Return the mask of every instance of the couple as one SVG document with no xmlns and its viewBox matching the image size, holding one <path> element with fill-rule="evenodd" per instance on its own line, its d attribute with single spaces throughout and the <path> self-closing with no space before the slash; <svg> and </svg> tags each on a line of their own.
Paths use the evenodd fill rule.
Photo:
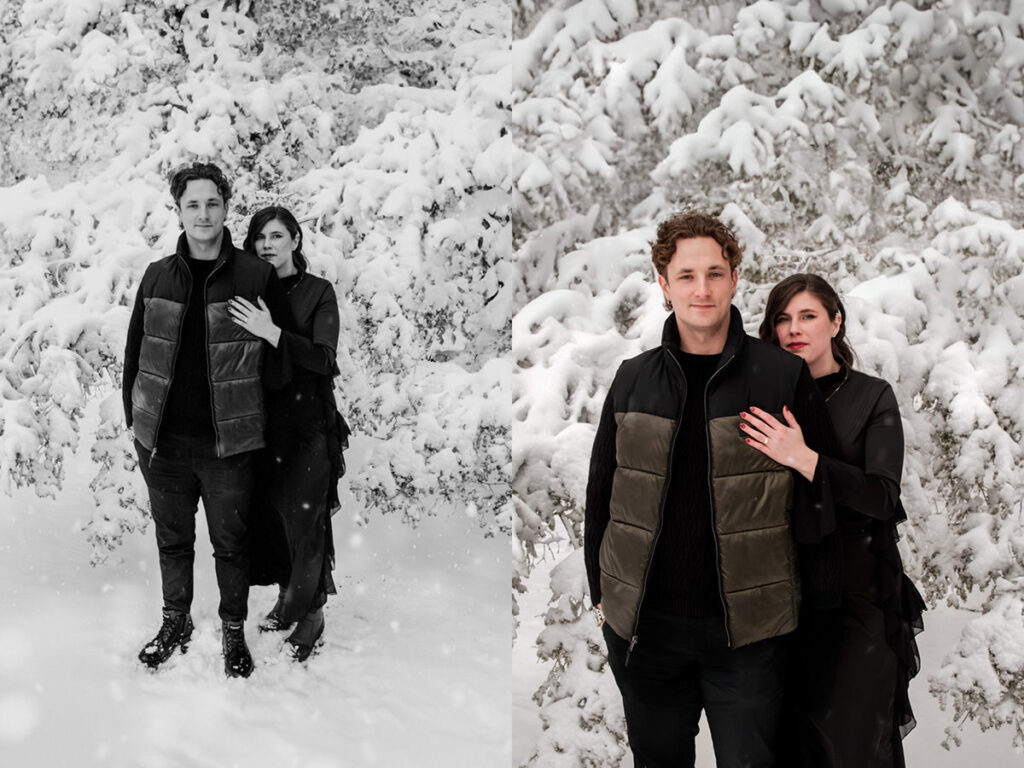
<svg viewBox="0 0 1024 768">
<path fill-rule="evenodd" d="M 758 340 L 745 335 L 739 311 L 731 306 L 743 252 L 731 231 L 717 219 L 698 213 L 681 213 L 659 224 L 651 255 L 669 310 L 660 346 L 622 363 L 610 387 L 593 446 L 586 499 L 585 558 L 591 596 L 607 644 L 609 662 L 623 699 L 630 744 L 637 767 L 694 765 L 699 716 L 706 712 L 719 768 L 784 766 L 880 768 L 904 765 L 901 738 L 914 725 L 906 687 L 920 666 L 913 634 L 920 630 L 923 601 L 901 568 L 895 524 L 905 519 L 899 491 L 903 457 L 902 425 L 894 394 L 886 382 L 853 369 L 844 310 L 835 291 L 820 277 L 799 273 L 780 282 L 770 293 Z"/>
<path fill-rule="evenodd" d="M 295 625 L 286 642 L 293 658 L 303 662 L 313 651 L 324 630 L 323 608 L 328 593 L 335 593 L 330 513 L 336 506 L 343 440 L 332 389 L 338 333 L 338 308 L 331 284 L 307 273 L 299 224 L 289 210 L 269 207 L 252 216 L 242 250 L 235 248 L 224 225 L 232 188 L 221 170 L 213 164 L 193 163 L 170 175 L 170 190 L 183 231 L 174 254 L 150 263 L 138 288 L 127 337 L 123 381 L 124 408 L 148 491 L 158 544 L 164 606 L 162 627 L 138 655 L 143 664 L 157 668 L 180 647 L 184 654 L 192 633 L 193 564 L 197 505 L 202 498 L 216 565 L 225 672 L 230 677 L 248 677 L 254 667 L 243 631 L 250 583 L 279 583 L 279 598 L 259 629 L 283 630 Z"/>
</svg>

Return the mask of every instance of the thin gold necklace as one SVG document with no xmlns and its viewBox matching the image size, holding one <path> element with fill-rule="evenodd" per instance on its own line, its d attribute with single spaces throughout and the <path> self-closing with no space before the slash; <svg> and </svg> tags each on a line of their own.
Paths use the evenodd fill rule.
<svg viewBox="0 0 1024 768">
<path fill-rule="evenodd" d="M 304 277 L 304 273 L 298 272 L 299 276 L 293 285 L 285 290 L 285 294 L 288 295 L 297 287 Z M 292 277 L 295 273 L 293 275 L 289 275 L 286 277 Z"/>
<path fill-rule="evenodd" d="M 826 404 L 842 387 L 848 379 L 850 371 L 850 367 L 845 367 L 845 374 L 842 380 L 832 393 L 825 397 Z"/>
</svg>

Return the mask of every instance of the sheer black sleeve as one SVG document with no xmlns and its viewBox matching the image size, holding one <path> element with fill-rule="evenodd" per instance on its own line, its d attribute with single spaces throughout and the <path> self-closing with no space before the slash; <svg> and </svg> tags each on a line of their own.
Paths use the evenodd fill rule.
<svg viewBox="0 0 1024 768">
<path fill-rule="evenodd" d="M 333 287 L 327 282 L 313 309 L 312 338 L 308 338 L 302 334 L 282 329 L 279 345 L 280 353 L 290 365 L 295 365 L 315 373 L 329 375 L 336 373 L 336 353 L 339 334 L 339 315 L 336 297 Z"/>
<path fill-rule="evenodd" d="M 584 555 L 592 604 L 596 605 L 601 602 L 599 555 L 600 545 L 610 518 L 610 503 L 613 477 L 616 467 L 616 455 L 615 451 L 617 426 L 615 420 L 612 394 L 609 390 L 601 415 L 591 454 L 587 489 L 584 528 Z"/>
<path fill-rule="evenodd" d="M 819 469 L 828 479 L 836 502 L 847 508 L 873 518 L 885 520 L 893 516 L 899 506 L 899 498 L 904 452 L 904 439 L 899 408 L 891 387 L 886 386 L 875 403 L 865 428 L 864 445 L 864 469 L 824 454 L 819 457 Z"/>
</svg>

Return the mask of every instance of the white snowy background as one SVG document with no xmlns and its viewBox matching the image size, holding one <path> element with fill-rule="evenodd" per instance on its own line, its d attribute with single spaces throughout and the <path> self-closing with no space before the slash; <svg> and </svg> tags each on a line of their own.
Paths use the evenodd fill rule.
<svg viewBox="0 0 1024 768">
<path fill-rule="evenodd" d="M 509 746 L 508 496 L 509 322 L 513 289 L 509 211 L 507 111 L 497 71 L 507 62 L 512 10 L 502 2 L 247 0 L 9 0 L 0 4 L 0 618 L 0 766 L 243 766 L 475 765 L 507 761 Z M 169 169 L 194 159 L 217 162 L 235 182 L 227 227 L 240 245 L 248 216 L 263 204 L 284 203 L 303 221 L 311 269 L 336 284 L 342 319 L 337 395 L 354 432 L 335 530 L 339 594 L 327 607 L 326 648 L 300 669 L 278 655 L 281 637 L 248 633 L 258 668 L 249 680 L 226 680 L 222 671 L 212 562 L 201 512 L 198 526 L 196 636 L 191 650 L 151 675 L 134 658 L 159 625 L 159 575 L 144 490 L 122 422 L 119 383 L 126 328 L 137 282 L 148 262 L 172 251 L 179 229 L 165 181 Z M 256 589 L 250 600 L 251 616 L 267 611 L 273 590 Z"/>
<path fill-rule="evenodd" d="M 736 304 L 755 333 L 770 286 L 793 271 L 818 271 L 843 294 L 860 368 L 891 381 L 900 402 L 907 442 L 902 494 L 910 518 L 901 546 L 906 566 L 931 605 L 919 640 L 925 666 L 910 688 L 920 725 L 904 742 L 909 766 L 1020 765 L 1024 735 L 1024 462 L 1020 445 L 1024 420 L 1024 140 L 1024 2 L 909 2 L 867 0 L 769 0 L 717 3 L 640 0 L 521 1 L 516 4 L 511 63 L 501 71 L 511 90 L 512 135 L 516 142 L 513 226 L 518 265 L 511 349 L 517 365 L 513 386 L 514 609 L 516 616 L 513 761 L 534 766 L 630 766 L 620 701 L 591 615 L 581 548 L 588 455 L 604 397 L 619 362 L 659 343 L 664 312 L 648 258 L 655 222 L 673 210 L 696 206 L 730 222 L 746 249 Z M 699 765 L 713 765 L 705 728 Z"/>
</svg>

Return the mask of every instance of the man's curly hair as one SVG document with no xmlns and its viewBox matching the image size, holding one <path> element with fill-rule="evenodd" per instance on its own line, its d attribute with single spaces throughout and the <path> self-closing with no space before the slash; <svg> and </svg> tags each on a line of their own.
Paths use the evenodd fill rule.
<svg viewBox="0 0 1024 768">
<path fill-rule="evenodd" d="M 230 200 L 232 191 L 230 183 L 217 165 L 210 163 L 193 162 L 174 169 L 169 175 L 168 179 L 171 193 L 176 206 L 180 206 L 180 200 L 185 191 L 188 182 L 195 180 L 209 180 L 215 184 L 225 206 Z"/>
<path fill-rule="evenodd" d="M 657 273 L 666 278 L 666 268 L 676 252 L 677 240 L 704 237 L 713 238 L 722 248 L 723 257 L 728 261 L 731 271 L 736 271 L 742 260 L 742 249 L 732 231 L 723 223 L 717 219 L 704 213 L 693 211 L 676 213 L 659 223 L 655 240 L 651 242 L 651 259 Z"/>
</svg>

